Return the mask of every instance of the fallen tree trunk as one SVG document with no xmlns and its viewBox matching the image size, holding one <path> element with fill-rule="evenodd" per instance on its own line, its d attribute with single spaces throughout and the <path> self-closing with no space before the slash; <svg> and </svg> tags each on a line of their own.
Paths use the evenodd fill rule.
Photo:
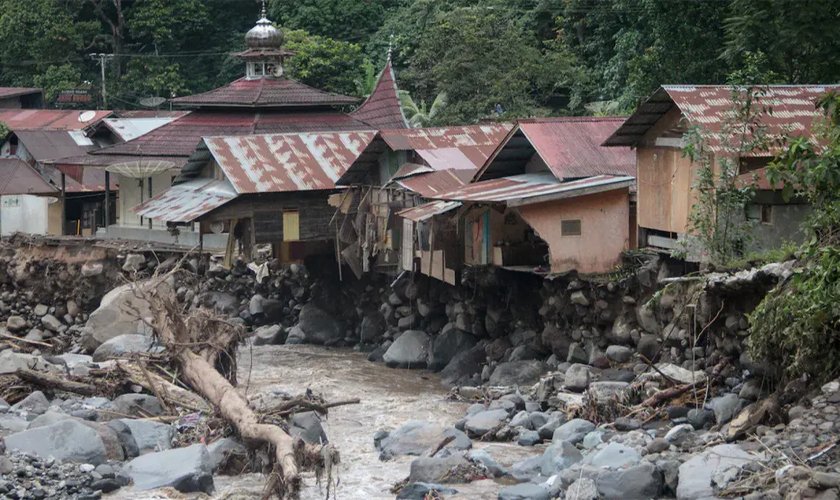
<svg viewBox="0 0 840 500">
<path fill-rule="evenodd" d="M 22 380 L 33 384 L 39 387 L 47 389 L 59 390 L 85 396 L 93 396 L 104 392 L 102 387 L 97 385 L 79 382 L 59 377 L 44 372 L 34 371 L 29 369 L 21 368 L 15 371 L 15 375 Z"/>
<path fill-rule="evenodd" d="M 203 398 L 192 392 L 174 384 L 147 369 L 145 370 L 136 364 L 132 362 L 124 360 L 117 360 L 117 366 L 131 382 L 140 386 L 156 395 L 163 400 L 163 404 L 171 403 L 195 411 L 209 411 L 211 408 Z"/>
</svg>

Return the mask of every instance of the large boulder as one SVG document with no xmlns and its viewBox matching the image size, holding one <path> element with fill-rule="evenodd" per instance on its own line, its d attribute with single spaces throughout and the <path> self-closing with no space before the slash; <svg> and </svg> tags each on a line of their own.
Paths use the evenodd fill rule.
<svg viewBox="0 0 840 500">
<path fill-rule="evenodd" d="M 444 383 L 453 386 L 466 384 L 475 376 L 481 372 L 483 363 L 486 359 L 486 355 L 483 346 L 480 344 L 471 349 L 457 353 L 440 373 L 441 378 Z"/>
<path fill-rule="evenodd" d="M 169 425 L 153 421 L 134 419 L 118 419 L 110 421 L 107 425 L 116 431 L 125 452 L 126 456 L 131 458 L 148 453 L 170 449 L 172 440 L 174 436 L 174 429 Z"/>
<path fill-rule="evenodd" d="M 131 354 L 140 353 L 160 353 L 166 349 L 161 345 L 157 344 L 151 336 L 136 334 L 124 334 L 110 339 L 101 344 L 93 353 L 93 362 L 99 362 L 124 357 Z"/>
<path fill-rule="evenodd" d="M 102 416 L 107 418 L 110 414 L 115 418 L 120 418 L 128 416 L 141 418 L 149 416 L 157 416 L 163 414 L 163 409 L 159 400 L 154 396 L 143 394 L 124 394 L 119 396 L 109 403 L 103 406 Z"/>
<path fill-rule="evenodd" d="M 208 445 L 208 450 L 210 454 L 213 470 L 216 473 L 221 473 L 238 474 L 246 468 L 248 451 L 242 443 L 232 438 L 226 437 L 218 440 Z"/>
<path fill-rule="evenodd" d="M 33 418 L 46 412 L 49 408 L 50 404 L 43 392 L 39 391 L 34 391 L 25 398 L 14 405 L 11 406 L 10 411 L 28 418 Z"/>
<path fill-rule="evenodd" d="M 183 493 L 192 492 L 199 492 L 212 493 L 214 488 L 212 473 L 213 465 L 211 458 L 206 446 L 202 444 L 196 444 L 188 447 L 147 454 L 134 459 L 123 467 L 122 474 L 130 478 L 134 484 L 134 488 L 141 491 L 165 487 L 171 487 Z"/>
<path fill-rule="evenodd" d="M 449 436 L 453 436 L 454 440 L 447 445 L 444 449 L 459 450 L 466 450 L 471 448 L 472 442 L 463 432 L 453 428 L 448 428 L 440 425 L 422 421 L 410 421 L 401 427 L 389 433 L 381 433 L 374 441 L 376 447 L 380 452 L 380 460 L 388 460 L 395 456 L 407 455 L 418 456 L 427 452 Z"/>
<path fill-rule="evenodd" d="M 638 499 L 656 498 L 660 497 L 663 481 L 661 473 L 651 462 L 644 462 L 637 465 L 622 469 L 602 469 L 595 478 L 596 488 L 603 498 L 615 498 Z"/>
<path fill-rule="evenodd" d="M 275 345 L 284 344 L 286 341 L 286 331 L 282 325 L 277 324 L 275 325 L 269 325 L 263 326 L 255 330 L 253 338 L 253 345 L 257 346 L 260 345 Z"/>
<path fill-rule="evenodd" d="M 119 287 L 112 290 L 103 297 L 98 308 L 90 314 L 82 333 L 81 340 L 83 347 L 89 351 L 93 351 L 109 339 L 126 334 L 150 334 L 151 330 L 145 320 L 151 320 L 151 314 L 149 303 L 144 299 L 140 297 L 142 290 L 148 289 L 150 281 L 131 283 Z"/>
<path fill-rule="evenodd" d="M 488 409 L 490 410 L 481 411 L 470 416 L 466 420 L 464 427 L 469 436 L 480 437 L 494 430 L 501 428 L 505 423 L 509 415 L 508 411 L 504 409 Z"/>
<path fill-rule="evenodd" d="M 42 357 L 24 353 L 19 353 L 9 350 L 0 351 L 0 375 L 11 374 L 20 369 L 43 370 L 51 366 Z"/>
<path fill-rule="evenodd" d="M 409 482 L 424 482 L 441 483 L 456 482 L 452 478 L 463 477 L 462 475 L 450 475 L 449 472 L 458 467 L 465 467 L 469 465 L 469 461 L 463 455 L 457 454 L 442 458 L 428 457 L 422 457 L 415 460 L 411 463 L 410 469 Z"/>
<path fill-rule="evenodd" d="M 299 315 L 298 324 L 289 333 L 286 343 L 293 344 L 299 343 L 326 345 L 332 345 L 344 340 L 345 333 L 341 323 L 334 318 L 328 313 L 311 302 L 303 306 Z"/>
<path fill-rule="evenodd" d="M 474 336 L 453 327 L 446 328 L 433 340 L 429 362 L 429 368 L 435 371 L 440 371 L 459 353 L 473 348 L 477 342 Z"/>
<path fill-rule="evenodd" d="M 562 471 L 581 461 L 583 457 L 580 451 L 571 443 L 567 441 L 560 441 L 551 444 L 545 451 L 540 461 L 540 473 L 545 476 L 550 476 Z"/>
<path fill-rule="evenodd" d="M 109 460 L 123 459 L 122 449 L 114 446 L 117 437 L 109 437 L 103 427 L 73 419 L 66 419 L 50 425 L 35 428 L 9 435 L 5 437 L 6 448 L 10 450 L 18 449 L 22 452 L 39 456 L 44 458 L 51 457 L 59 460 L 98 465 Z"/>
<path fill-rule="evenodd" d="M 294 414 L 291 418 L 289 432 L 292 436 L 300 437 L 305 443 L 319 445 L 328 443 L 328 439 L 321 422 L 321 417 L 314 411 L 304 412 Z"/>
<path fill-rule="evenodd" d="M 715 498 L 712 478 L 715 474 L 727 471 L 737 471 L 756 459 L 735 444 L 721 444 L 706 450 L 699 454 L 695 455 L 683 463 L 679 468 L 677 491 L 677 499 L 686 499 Z"/>
<path fill-rule="evenodd" d="M 502 488 L 498 495 L 498 500 L 548 500 L 552 498 L 551 492 L 544 485 L 529 483 L 524 483 Z"/>
<path fill-rule="evenodd" d="M 379 310 L 366 314 L 361 323 L 360 328 L 360 342 L 364 344 L 374 343 L 380 340 L 388 330 L 388 326 L 384 316 Z"/>
<path fill-rule="evenodd" d="M 538 381 L 545 368 L 542 362 L 531 360 L 525 361 L 514 361 L 499 363 L 494 370 L 489 380 L 489 385 L 504 386 L 532 385 Z"/>
<path fill-rule="evenodd" d="M 429 357 L 429 353 L 431 346 L 431 339 L 427 333 L 417 330 L 410 330 L 405 332 L 397 338 L 386 352 L 383 357 L 384 362 L 390 367 L 411 368 L 426 368 Z"/>
<path fill-rule="evenodd" d="M 408 483 L 398 492 L 396 500 L 425 500 L 429 498 L 440 498 L 441 495 L 448 496 L 458 494 L 457 490 L 439 484 L 418 482 L 416 483 Z"/>
<path fill-rule="evenodd" d="M 552 440 L 553 442 L 566 441 L 572 444 L 580 443 L 587 434 L 595 429 L 595 425 L 593 423 L 583 419 L 576 418 L 569 421 L 556 428 L 553 434 Z"/>
</svg>

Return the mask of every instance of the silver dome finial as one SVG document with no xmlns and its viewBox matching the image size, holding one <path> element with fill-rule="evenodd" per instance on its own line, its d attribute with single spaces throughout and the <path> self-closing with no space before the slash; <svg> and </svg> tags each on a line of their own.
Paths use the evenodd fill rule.
<svg viewBox="0 0 840 500">
<path fill-rule="evenodd" d="M 262 0 L 261 13 L 261 18 L 267 18 L 266 1 L 267 0 Z"/>
</svg>

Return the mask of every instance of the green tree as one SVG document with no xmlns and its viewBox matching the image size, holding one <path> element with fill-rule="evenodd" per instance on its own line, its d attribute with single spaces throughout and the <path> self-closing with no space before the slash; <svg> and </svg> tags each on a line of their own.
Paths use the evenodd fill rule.
<svg viewBox="0 0 840 500">
<path fill-rule="evenodd" d="M 368 39 L 382 24 L 387 14 L 399 4 L 401 0 L 272 0 L 269 9 L 273 20 L 282 26 L 306 31 L 315 35 L 362 44 L 366 43 Z"/>
<path fill-rule="evenodd" d="M 364 76 L 364 58 L 360 45 L 344 42 L 309 34 L 301 30 L 286 30 L 285 35 L 285 46 L 295 54 L 288 62 L 287 69 L 290 76 L 304 83 L 326 90 L 340 93 L 353 94 L 357 87 L 356 82 Z"/>
<path fill-rule="evenodd" d="M 85 87 L 80 69 L 72 64 L 67 63 L 60 65 L 50 66 L 42 73 L 35 76 L 33 83 L 37 86 L 43 88 L 46 102 L 53 102 L 61 91 L 69 89 Z"/>
<path fill-rule="evenodd" d="M 446 94 L 442 92 L 438 94 L 428 107 L 425 101 L 416 102 L 407 91 L 400 91 L 399 97 L 403 112 L 408 122 L 410 127 L 415 128 L 428 127 L 436 124 L 436 120 L 448 103 L 448 98 Z"/>
</svg>

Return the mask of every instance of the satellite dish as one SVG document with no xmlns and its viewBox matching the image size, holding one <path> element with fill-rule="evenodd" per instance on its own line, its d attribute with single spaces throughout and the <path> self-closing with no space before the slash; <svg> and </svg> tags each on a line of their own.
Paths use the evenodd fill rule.
<svg viewBox="0 0 840 500">
<path fill-rule="evenodd" d="M 284 73 L 284 69 L 282 65 L 283 64 L 279 64 L 273 68 L 272 75 L 277 78 L 278 78 L 282 77 Z"/>
<path fill-rule="evenodd" d="M 223 221 L 215 221 L 210 224 L 210 228 L 211 232 L 215 234 L 219 234 L 223 233 L 224 229 L 225 226 Z"/>
<path fill-rule="evenodd" d="M 142 106 L 148 108 L 156 108 L 166 102 L 166 99 L 162 97 L 148 97 L 140 100 L 139 103 Z"/>
<path fill-rule="evenodd" d="M 80 113 L 78 117 L 78 121 L 82 123 L 84 123 L 88 122 L 92 120 L 96 117 L 96 112 L 94 111 L 85 111 L 81 113 Z"/>
</svg>

